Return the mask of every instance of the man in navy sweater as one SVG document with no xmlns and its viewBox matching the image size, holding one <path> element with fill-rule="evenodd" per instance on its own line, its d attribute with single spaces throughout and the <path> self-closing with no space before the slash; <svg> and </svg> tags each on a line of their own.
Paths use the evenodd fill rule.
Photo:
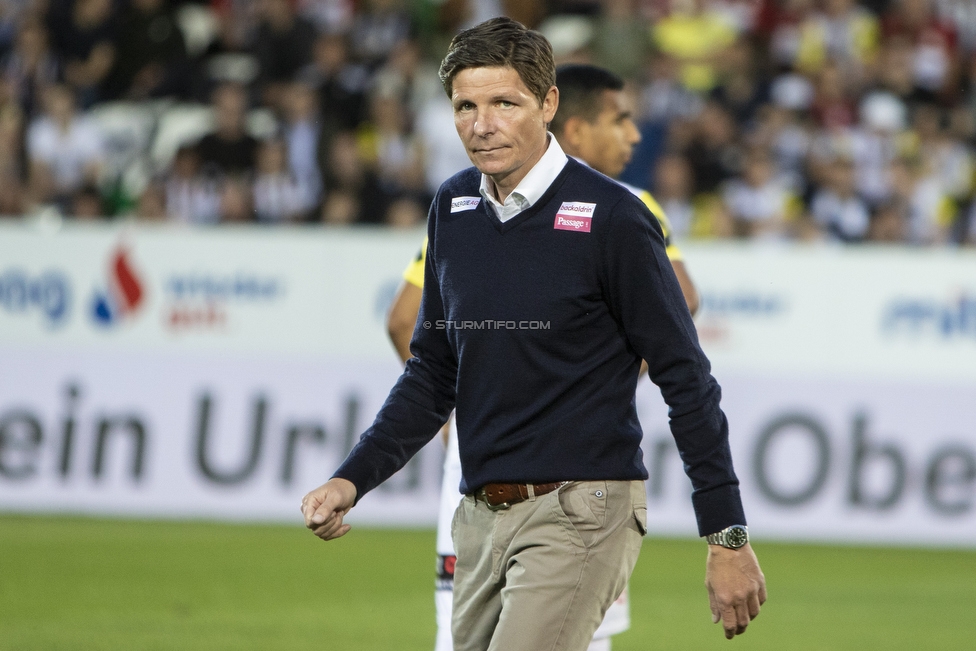
<svg viewBox="0 0 976 651">
<path fill-rule="evenodd" d="M 727 638 L 743 632 L 766 598 L 764 579 L 750 547 L 729 448 L 727 422 L 719 406 L 720 394 L 666 255 L 662 233 L 640 200 L 620 185 L 568 157 L 546 130 L 559 104 L 551 48 L 541 35 L 502 17 L 456 35 L 441 66 L 441 78 L 454 106 L 456 127 L 474 165 L 443 183 L 431 206 L 424 292 L 410 360 L 378 416 L 330 481 L 306 495 L 302 507 L 307 527 L 326 541 L 350 530 L 341 520 L 357 500 L 394 473 L 431 439 L 455 406 L 465 496 L 455 516 L 453 535 L 458 556 L 455 572 L 454 642 L 456 650 L 585 650 L 604 613 L 623 588 L 637 558 L 646 521 L 645 480 L 634 394 L 641 358 L 670 407 L 671 428 L 691 482 L 699 532 L 710 541 L 706 577 L 714 621 L 722 620 Z"/>
</svg>

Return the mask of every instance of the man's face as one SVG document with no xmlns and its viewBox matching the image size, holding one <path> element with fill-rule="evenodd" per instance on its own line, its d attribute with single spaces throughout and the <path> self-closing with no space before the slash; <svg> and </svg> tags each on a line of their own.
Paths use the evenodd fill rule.
<svg viewBox="0 0 976 651">
<path fill-rule="evenodd" d="M 493 180 L 498 188 L 508 194 L 543 155 L 547 146 L 546 126 L 554 116 L 558 103 L 558 92 L 553 86 L 548 92 L 542 105 L 526 86 L 514 69 L 509 67 L 481 67 L 464 69 L 455 76 L 452 86 L 452 101 L 457 131 L 473 165 Z"/>
<path fill-rule="evenodd" d="M 604 90 L 602 97 L 602 108 L 593 122 L 583 121 L 578 132 L 578 156 L 592 167 L 606 175 L 615 178 L 622 172 L 631 158 L 634 146 L 640 141 L 641 137 L 632 117 L 632 101 L 629 95 L 622 91 Z"/>
</svg>

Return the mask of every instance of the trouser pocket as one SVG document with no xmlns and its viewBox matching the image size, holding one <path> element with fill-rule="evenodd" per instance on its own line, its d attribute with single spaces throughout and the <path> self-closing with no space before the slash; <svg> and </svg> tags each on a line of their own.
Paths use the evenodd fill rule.
<svg viewBox="0 0 976 651">
<path fill-rule="evenodd" d="M 647 511 L 646 506 L 639 506 L 634 508 L 634 519 L 636 522 L 638 530 L 642 537 L 647 535 Z"/>
</svg>

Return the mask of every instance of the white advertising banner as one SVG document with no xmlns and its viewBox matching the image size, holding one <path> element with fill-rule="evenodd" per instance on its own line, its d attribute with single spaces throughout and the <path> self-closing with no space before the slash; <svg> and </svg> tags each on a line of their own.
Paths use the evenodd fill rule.
<svg viewBox="0 0 976 651">
<path fill-rule="evenodd" d="M 300 496 L 329 477 L 370 422 L 398 376 L 401 368 L 386 334 L 385 317 L 406 265 L 418 252 L 424 232 L 241 228 L 219 229 L 68 227 L 54 234 L 10 225 L 0 227 L 0 468 L 0 510 L 93 513 L 120 515 L 298 521 Z M 436 441 L 387 484 L 364 498 L 352 520 L 375 523 L 429 524 L 436 520 L 442 450 Z"/>
<path fill-rule="evenodd" d="M 297 521 L 300 497 L 331 474 L 380 407 L 400 370 L 385 330 L 385 315 L 405 265 L 418 250 L 422 232 L 239 228 L 192 230 L 164 227 L 67 227 L 49 233 L 20 224 L 0 228 L 0 511 Z M 954 251 L 724 245 L 685 247 L 687 263 L 703 297 L 697 327 L 720 384 L 749 524 L 758 538 L 976 546 L 976 253 Z M 693 536 L 696 530 L 684 477 L 657 389 L 644 379 L 639 388 L 651 526 L 658 533 Z M 436 518 L 441 451 L 436 439 L 402 472 L 365 498 L 351 515 L 352 522 L 429 526 Z"/>
<path fill-rule="evenodd" d="M 976 546 L 976 385 L 943 385 L 901 382 L 864 382 L 839 379 L 734 375 L 723 377 L 723 408 L 729 418 L 733 456 L 751 530 L 760 538 L 792 540 Z M 666 425 L 666 410 L 649 382 L 640 388 L 641 419 L 645 426 L 644 460 L 648 470 L 648 514 L 651 528 L 662 533 L 696 535 L 689 497 L 691 488 Z"/>
</svg>

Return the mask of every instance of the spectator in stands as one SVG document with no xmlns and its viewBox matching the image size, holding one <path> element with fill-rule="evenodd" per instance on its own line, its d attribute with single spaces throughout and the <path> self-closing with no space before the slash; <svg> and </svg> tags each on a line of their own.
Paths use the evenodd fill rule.
<svg viewBox="0 0 976 651">
<path fill-rule="evenodd" d="M 957 50 L 958 37 L 953 24 L 941 20 L 936 16 L 932 0 L 899 0 L 890 7 L 882 22 L 883 33 L 886 39 L 900 37 L 912 47 L 912 68 L 914 85 L 925 94 L 926 98 L 932 100 L 954 92 L 959 73 Z"/>
<path fill-rule="evenodd" d="M 257 0 L 259 22 L 256 33 L 254 50 L 260 70 L 259 79 L 264 104 L 271 107 L 280 107 L 286 87 L 311 58 L 316 38 L 315 26 L 308 19 L 296 13 L 290 0 Z"/>
<path fill-rule="evenodd" d="M 355 3 L 348 0 L 296 0 L 297 11 L 306 18 L 313 22 L 318 33 L 334 33 L 347 32 L 351 27 L 356 8 Z"/>
<path fill-rule="evenodd" d="M 969 0 L 936 0 L 937 13 L 941 19 L 953 25 L 959 39 L 959 49 L 969 55 L 976 51 L 976 4 Z"/>
<path fill-rule="evenodd" d="M 694 216 L 692 197 L 693 180 L 691 170 L 685 158 L 676 154 L 667 154 L 658 159 L 654 172 L 653 193 L 671 223 L 673 236 L 678 239 L 688 238 Z"/>
<path fill-rule="evenodd" d="M 329 191 L 322 205 L 320 217 L 322 223 L 329 226 L 346 226 L 354 224 L 359 220 L 361 210 L 359 201 L 355 194 L 345 189 L 337 189 Z"/>
<path fill-rule="evenodd" d="M 962 235 L 961 240 L 962 243 L 969 246 L 976 246 L 976 200 L 970 205 L 963 218 L 960 222 Z"/>
<path fill-rule="evenodd" d="M 184 39 L 173 9 L 168 0 L 130 0 L 121 15 L 116 46 L 115 64 L 105 86 L 105 95 L 110 98 L 136 100 L 167 96 L 186 97 L 189 91 L 189 66 Z"/>
<path fill-rule="evenodd" d="M 203 55 L 191 62 L 174 11 L 183 0 L 42 0 L 0 0 L 0 213 L 30 211 L 32 202 L 54 203 L 69 214 L 78 188 L 97 182 L 94 131 L 75 115 L 67 131 L 55 130 L 42 100 L 46 88 L 63 79 L 83 109 L 105 99 L 188 95 L 213 102 L 218 126 L 199 142 L 196 159 L 184 150 L 158 185 L 172 218 L 193 223 L 217 223 L 225 176 L 246 184 L 230 191 L 228 215 L 265 214 L 264 201 L 253 195 L 259 143 L 245 127 L 249 100 L 269 102 L 281 120 L 281 142 L 270 147 L 287 153 L 287 178 L 307 191 L 308 214 L 330 221 L 409 225 L 445 176 L 469 164 L 449 125 L 453 114 L 423 52 L 464 26 L 501 13 L 519 13 L 534 24 L 569 14 L 589 26 L 583 56 L 628 51 L 617 64 L 633 73 L 646 56 L 636 84 L 642 144 L 626 177 L 674 188 L 674 230 L 692 237 L 719 237 L 752 231 L 724 205 L 730 187 L 747 188 L 743 151 L 761 150 L 771 157 L 774 177 L 789 194 L 809 203 L 808 222 L 791 221 L 781 237 L 811 236 L 924 243 L 961 242 L 970 237 L 970 211 L 976 184 L 976 3 L 969 0 L 692 0 L 533 2 L 454 0 L 422 14 L 404 0 L 209 0 L 219 31 Z M 853 161 L 857 185 L 851 198 L 835 204 L 839 175 L 850 167 L 832 168 L 837 159 Z M 76 168 L 87 141 L 93 163 L 76 183 L 57 190 L 54 178 Z M 50 153 L 62 137 L 73 140 L 63 161 Z M 648 9 L 659 18 L 644 23 Z M 865 209 L 872 215 L 865 231 Z"/>
<path fill-rule="evenodd" d="M 0 179 L 0 219 L 14 218 L 14 220 L 23 216 L 26 204 L 23 187 L 18 178 L 12 180 L 5 177 Z"/>
<path fill-rule="evenodd" d="M 332 136 L 337 132 L 357 129 L 365 114 L 365 95 L 369 80 L 368 70 L 363 66 L 351 62 L 348 55 L 348 45 L 345 36 L 337 34 L 326 34 L 319 37 L 314 46 L 312 61 L 297 75 L 301 82 L 315 89 L 319 97 L 324 151 L 328 151 Z"/>
<path fill-rule="evenodd" d="M 320 113 L 316 94 L 313 89 L 302 83 L 293 83 L 287 87 L 284 97 L 282 132 L 287 148 L 289 169 L 292 175 L 309 189 L 313 202 L 317 204 L 322 190 L 322 176 L 318 158 L 321 135 Z"/>
<path fill-rule="evenodd" d="M 694 194 L 715 193 L 725 181 L 740 171 L 742 159 L 742 150 L 736 125 L 731 116 L 721 106 L 714 102 L 708 102 L 694 122 L 693 139 L 685 153 L 692 167 L 696 185 Z"/>
<path fill-rule="evenodd" d="M 870 210 L 866 202 L 857 195 L 855 171 L 853 161 L 847 157 L 838 157 L 831 162 L 827 169 L 827 183 L 815 193 L 811 206 L 811 215 L 814 222 L 831 238 L 844 242 L 858 242 L 867 237 L 871 219 Z"/>
<path fill-rule="evenodd" d="M 713 89 L 718 82 L 717 65 L 727 48 L 735 42 L 736 32 L 733 25 L 715 11 L 703 0 L 673 0 L 670 14 L 651 28 L 652 39 L 660 51 L 674 58 L 680 66 L 679 79 L 686 88 L 695 92 L 706 93 Z"/>
<path fill-rule="evenodd" d="M 776 77 L 771 86 L 772 102 L 760 108 L 757 114 L 757 125 L 748 136 L 748 145 L 767 149 L 773 157 L 779 175 L 791 192 L 800 197 L 808 191 L 807 162 L 811 144 L 810 121 L 809 117 L 813 96 L 811 84 L 802 75 L 788 74 Z"/>
<path fill-rule="evenodd" d="M 962 81 L 960 85 L 961 94 L 960 101 L 955 107 L 955 111 L 959 111 L 969 120 L 966 128 L 957 131 L 957 135 L 969 141 L 970 146 L 976 143 L 973 137 L 976 132 L 976 55 L 971 54 L 967 59 L 964 66 L 965 73 L 962 77 Z M 958 120 L 954 121 L 958 125 L 965 124 L 965 120 Z"/>
<path fill-rule="evenodd" d="M 18 101 L 16 85 L 9 79 L 0 75 L 0 172 L 7 171 L 22 170 L 23 155 L 22 146 L 22 137 L 27 115 Z"/>
<path fill-rule="evenodd" d="M 55 0 L 51 3 L 48 15 L 48 23 L 52 47 L 60 57 L 64 81 L 75 91 L 80 107 L 87 108 L 101 98 L 102 86 L 114 65 L 116 56 L 115 44 L 117 37 L 117 28 L 111 0 Z"/>
<path fill-rule="evenodd" d="M 221 185 L 220 206 L 220 223 L 246 223 L 254 221 L 254 211 L 252 199 L 252 190 L 248 181 L 241 178 L 226 178 Z"/>
<path fill-rule="evenodd" d="M 929 170 L 945 194 L 958 204 L 965 202 L 970 196 L 973 190 L 974 172 L 973 157 L 967 147 L 953 137 L 948 127 L 948 116 L 939 106 L 932 104 L 923 104 L 916 107 L 912 118 L 913 136 L 917 141 L 917 145 L 924 169 Z"/>
<path fill-rule="evenodd" d="M 868 240 L 876 243 L 899 244 L 904 243 L 907 237 L 906 216 L 908 211 L 901 201 L 891 200 L 881 204 L 876 208 L 871 218 L 868 234 Z"/>
<path fill-rule="evenodd" d="M 248 101 L 246 90 L 241 85 L 233 83 L 224 83 L 216 88 L 212 96 L 216 127 L 214 132 L 202 137 L 197 146 L 204 174 L 215 175 L 247 175 L 253 173 L 255 164 L 258 141 L 246 131 L 246 124 Z"/>
<path fill-rule="evenodd" d="M 138 200 L 131 215 L 135 219 L 140 221 L 155 222 L 160 222 L 167 219 L 166 204 L 166 193 L 164 185 L 157 181 L 150 181 L 139 195 Z"/>
<path fill-rule="evenodd" d="M 891 191 L 891 198 L 903 208 L 907 242 L 921 245 L 944 244 L 949 241 L 953 223 L 957 216 L 957 208 L 940 186 L 937 179 L 928 173 L 920 156 L 909 154 L 896 158 L 889 169 Z"/>
<path fill-rule="evenodd" d="M 350 36 L 350 41 L 353 45 L 353 57 L 373 70 L 383 63 L 394 48 L 402 41 L 410 37 L 411 21 L 403 0 L 365 0 L 362 4 L 363 10 L 355 17 Z"/>
<path fill-rule="evenodd" d="M 760 76 L 757 64 L 757 54 L 751 42 L 746 37 L 740 37 L 725 50 L 721 60 L 715 67 L 720 72 L 719 81 L 710 96 L 731 115 L 737 123 L 747 128 L 751 125 L 759 107 L 769 101 L 769 82 Z"/>
<path fill-rule="evenodd" d="M 450 101 L 442 91 L 430 96 L 418 112 L 414 126 L 422 151 L 426 191 L 432 196 L 441 184 L 460 170 L 470 166 L 470 160 L 453 127 L 453 108 Z"/>
<path fill-rule="evenodd" d="M 831 141 L 829 159 L 838 152 L 849 152 L 855 163 L 858 182 L 858 191 L 872 206 L 888 199 L 891 191 L 889 167 L 899 153 L 900 142 L 907 126 L 907 112 L 904 103 L 890 93 L 871 93 L 862 100 L 859 111 L 861 122 L 852 130 L 838 134 L 826 134 L 826 138 Z"/>
<path fill-rule="evenodd" d="M 768 12 L 766 19 L 769 24 L 767 28 L 770 34 L 769 48 L 774 61 L 781 69 L 789 69 L 793 67 L 799 56 L 800 49 L 803 42 L 803 27 L 807 24 L 807 20 L 812 16 L 815 8 L 815 0 L 783 0 L 779 2 L 767 2 Z"/>
<path fill-rule="evenodd" d="M 182 146 L 176 153 L 168 175 L 164 182 L 165 206 L 169 218 L 176 222 L 192 224 L 213 224 L 218 222 L 220 217 L 220 185 L 216 179 L 204 176 L 201 172 L 201 164 L 199 154 L 195 146 Z"/>
<path fill-rule="evenodd" d="M 883 43 L 880 52 L 875 83 L 876 89 L 887 91 L 900 99 L 906 106 L 910 107 L 921 101 L 931 101 L 931 97 L 917 89 L 915 83 L 913 52 L 912 44 L 905 38 L 897 35 L 887 38 Z"/>
<path fill-rule="evenodd" d="M 57 57 L 50 48 L 47 30 L 39 20 L 31 18 L 21 24 L 14 43 L 14 49 L 4 57 L 0 68 L 6 81 L 14 86 L 17 99 L 26 115 L 32 118 L 40 109 L 40 96 L 45 88 L 56 83 L 60 72 Z"/>
<path fill-rule="evenodd" d="M 369 125 L 362 133 L 361 142 L 364 146 L 367 163 L 374 163 L 378 178 L 386 194 L 392 197 L 407 195 L 418 198 L 425 193 L 422 154 L 422 149 L 408 129 L 405 106 L 395 97 L 378 95 L 372 98 Z M 425 200 L 429 203 L 431 196 L 425 196 Z"/>
<path fill-rule="evenodd" d="M 396 98 L 404 105 L 409 121 L 413 119 L 430 96 L 437 94 L 438 90 L 442 93 L 433 66 L 422 66 L 421 61 L 421 49 L 419 43 L 411 39 L 404 39 L 392 50 L 388 59 L 373 75 L 372 94 Z"/>
<path fill-rule="evenodd" d="M 235 10 L 223 3 L 214 3 L 218 9 L 213 13 L 216 20 L 216 36 L 209 44 L 196 62 L 193 78 L 193 97 L 202 102 L 206 102 L 210 99 L 215 88 L 224 83 L 236 83 L 246 87 L 250 85 L 259 77 L 259 63 L 252 51 L 250 37 L 253 30 L 251 11 Z"/>
<path fill-rule="evenodd" d="M 807 15 L 799 27 L 799 38 L 793 63 L 796 69 L 815 74 L 830 61 L 839 62 L 852 79 L 860 79 L 876 58 L 879 41 L 879 24 L 876 16 L 851 0 L 823 0 L 821 10 Z"/>
<path fill-rule="evenodd" d="M 796 207 L 795 200 L 780 180 L 776 176 L 770 155 L 764 150 L 757 149 L 750 152 L 746 158 L 742 176 L 730 179 L 723 187 L 722 195 L 725 206 L 733 220 L 734 232 L 741 237 L 769 239 L 784 239 L 788 237 L 791 218 L 795 216 Z"/>
<path fill-rule="evenodd" d="M 683 86 L 679 78 L 679 67 L 675 58 L 663 53 L 656 53 L 649 57 L 646 66 L 647 81 L 639 93 L 638 123 L 668 123 L 674 120 L 690 119 L 699 113 L 702 107 L 702 102 L 700 97 Z"/>
<path fill-rule="evenodd" d="M 84 185 L 73 194 L 70 201 L 70 205 L 69 216 L 77 220 L 94 221 L 99 221 L 105 218 L 105 211 L 102 197 L 97 187 L 93 185 Z"/>
<path fill-rule="evenodd" d="M 289 170 L 287 146 L 281 138 L 272 138 L 262 142 L 258 150 L 256 175 L 253 185 L 253 202 L 258 222 L 269 223 L 298 222 L 304 220 L 316 204 L 317 200 L 307 183 L 303 183 Z"/>
<path fill-rule="evenodd" d="M 0 58 L 6 57 L 12 48 L 18 31 L 21 24 L 28 9 L 29 2 L 22 0 L 2 0 L 0 3 Z"/>
<path fill-rule="evenodd" d="M 321 215 L 323 222 L 334 224 L 367 223 L 383 223 L 391 198 L 383 190 L 374 172 L 363 161 L 356 135 L 351 132 L 341 132 L 334 137 L 329 153 L 325 183 L 327 192 Z"/>
<path fill-rule="evenodd" d="M 97 186 L 104 159 L 102 138 L 96 127 L 85 117 L 76 111 L 74 94 L 68 86 L 57 85 L 46 89 L 44 97 L 45 113 L 31 122 L 27 135 L 27 155 L 29 163 L 29 182 L 32 199 L 38 203 L 57 203 L 64 210 L 70 209 L 70 196 L 86 185 Z"/>
<path fill-rule="evenodd" d="M 9 84 L 0 84 L 0 92 L 4 92 L 0 99 L 0 216 L 18 216 L 23 213 L 25 206 L 23 179 L 22 135 L 24 128 L 24 114 L 20 107 L 12 97 Z"/>
<path fill-rule="evenodd" d="M 835 62 L 827 62 L 816 75 L 815 93 L 811 108 L 811 114 L 818 127 L 831 131 L 852 127 L 857 121 L 857 107 L 851 96 L 846 80 L 840 67 Z"/>
<path fill-rule="evenodd" d="M 421 227 L 425 222 L 427 215 L 427 208 L 423 207 L 419 202 L 411 198 L 406 197 L 392 201 L 387 211 L 385 222 L 387 226 L 404 229 Z"/>
</svg>

